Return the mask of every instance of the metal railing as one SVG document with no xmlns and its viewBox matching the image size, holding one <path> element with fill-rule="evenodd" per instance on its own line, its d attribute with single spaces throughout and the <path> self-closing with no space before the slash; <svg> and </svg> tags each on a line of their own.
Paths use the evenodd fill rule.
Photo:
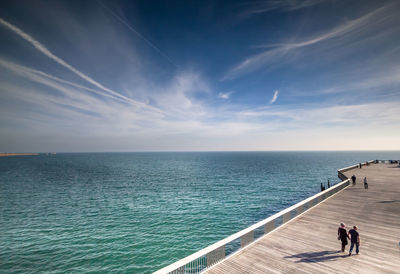
<svg viewBox="0 0 400 274">
<path fill-rule="evenodd" d="M 155 274 L 172 274 L 199 273 L 222 261 L 229 256 L 231 256 L 256 240 L 255 233 L 259 238 L 291 220 L 299 216 L 316 205 L 350 185 L 350 181 L 344 174 L 344 172 L 358 167 L 360 165 L 354 165 L 338 170 L 338 177 L 344 181 L 327 189 L 292 206 L 269 217 L 245 229 L 238 232 L 203 249 L 178 261 L 155 272 Z M 368 161 L 368 164 L 375 162 L 375 161 Z M 367 165 L 366 161 L 361 165 Z"/>
</svg>

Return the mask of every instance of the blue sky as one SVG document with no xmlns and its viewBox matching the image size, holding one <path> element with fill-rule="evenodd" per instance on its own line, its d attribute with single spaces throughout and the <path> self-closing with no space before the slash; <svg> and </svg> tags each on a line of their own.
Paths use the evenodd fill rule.
<svg viewBox="0 0 400 274">
<path fill-rule="evenodd" d="M 0 2 L 0 151 L 7 152 L 133 151 L 319 150 L 400 150 L 400 3 L 393 1 L 285 0 L 261 1 L 17 1 Z"/>
</svg>

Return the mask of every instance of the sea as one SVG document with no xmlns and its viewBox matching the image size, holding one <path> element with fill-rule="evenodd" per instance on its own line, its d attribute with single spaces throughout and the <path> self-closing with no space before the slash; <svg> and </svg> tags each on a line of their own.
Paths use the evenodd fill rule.
<svg viewBox="0 0 400 274">
<path fill-rule="evenodd" d="M 157 152 L 135 153 L 64 153 L 27 156 L 0 157 L 0 273 L 89 273 L 151 273 L 249 226 L 306 198 L 319 192 L 321 183 L 327 185 L 328 179 L 332 185 L 339 182 L 337 169 L 374 159 L 400 159 L 400 152 L 369 152 Z"/>
</svg>

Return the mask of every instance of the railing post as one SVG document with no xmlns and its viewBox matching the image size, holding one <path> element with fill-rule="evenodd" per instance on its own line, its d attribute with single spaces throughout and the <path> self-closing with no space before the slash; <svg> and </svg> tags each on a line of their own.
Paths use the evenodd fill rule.
<svg viewBox="0 0 400 274">
<path fill-rule="evenodd" d="M 297 209 L 296 212 L 297 210 L 297 216 L 304 212 L 304 205 L 300 205 Z"/>
<path fill-rule="evenodd" d="M 270 232 L 275 229 L 275 220 L 273 220 L 271 221 L 266 224 L 265 223 L 264 230 L 264 234 L 266 234 Z"/>
<path fill-rule="evenodd" d="M 245 247 L 245 246 L 254 241 L 254 230 L 240 237 L 241 248 Z"/>
<path fill-rule="evenodd" d="M 183 267 L 178 268 L 175 273 L 178 274 L 184 274 L 185 272 L 185 266 L 181 266 Z"/>
<path fill-rule="evenodd" d="M 291 219 L 291 211 L 290 211 L 286 213 L 285 213 L 282 218 L 283 219 L 283 223 L 285 223 Z"/>
<path fill-rule="evenodd" d="M 312 200 L 307 203 L 308 205 L 308 209 L 312 208 L 314 205 L 314 199 Z"/>
<path fill-rule="evenodd" d="M 222 246 L 212 251 L 207 254 L 207 267 L 211 266 L 224 258 L 225 258 L 225 245 Z"/>
</svg>

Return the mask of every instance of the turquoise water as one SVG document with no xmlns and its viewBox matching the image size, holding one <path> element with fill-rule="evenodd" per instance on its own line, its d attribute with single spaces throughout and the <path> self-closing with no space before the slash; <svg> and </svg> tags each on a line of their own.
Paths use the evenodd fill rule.
<svg viewBox="0 0 400 274">
<path fill-rule="evenodd" d="M 149 273 L 169 264 L 244 228 L 318 192 L 320 183 L 329 180 L 333 183 L 338 183 L 336 169 L 371 159 L 400 159 L 400 152 L 207 152 L 189 153 L 93 153 L 6 157 L 0 157 L 0 273 L 54 272 L 114 272 Z"/>
</svg>

